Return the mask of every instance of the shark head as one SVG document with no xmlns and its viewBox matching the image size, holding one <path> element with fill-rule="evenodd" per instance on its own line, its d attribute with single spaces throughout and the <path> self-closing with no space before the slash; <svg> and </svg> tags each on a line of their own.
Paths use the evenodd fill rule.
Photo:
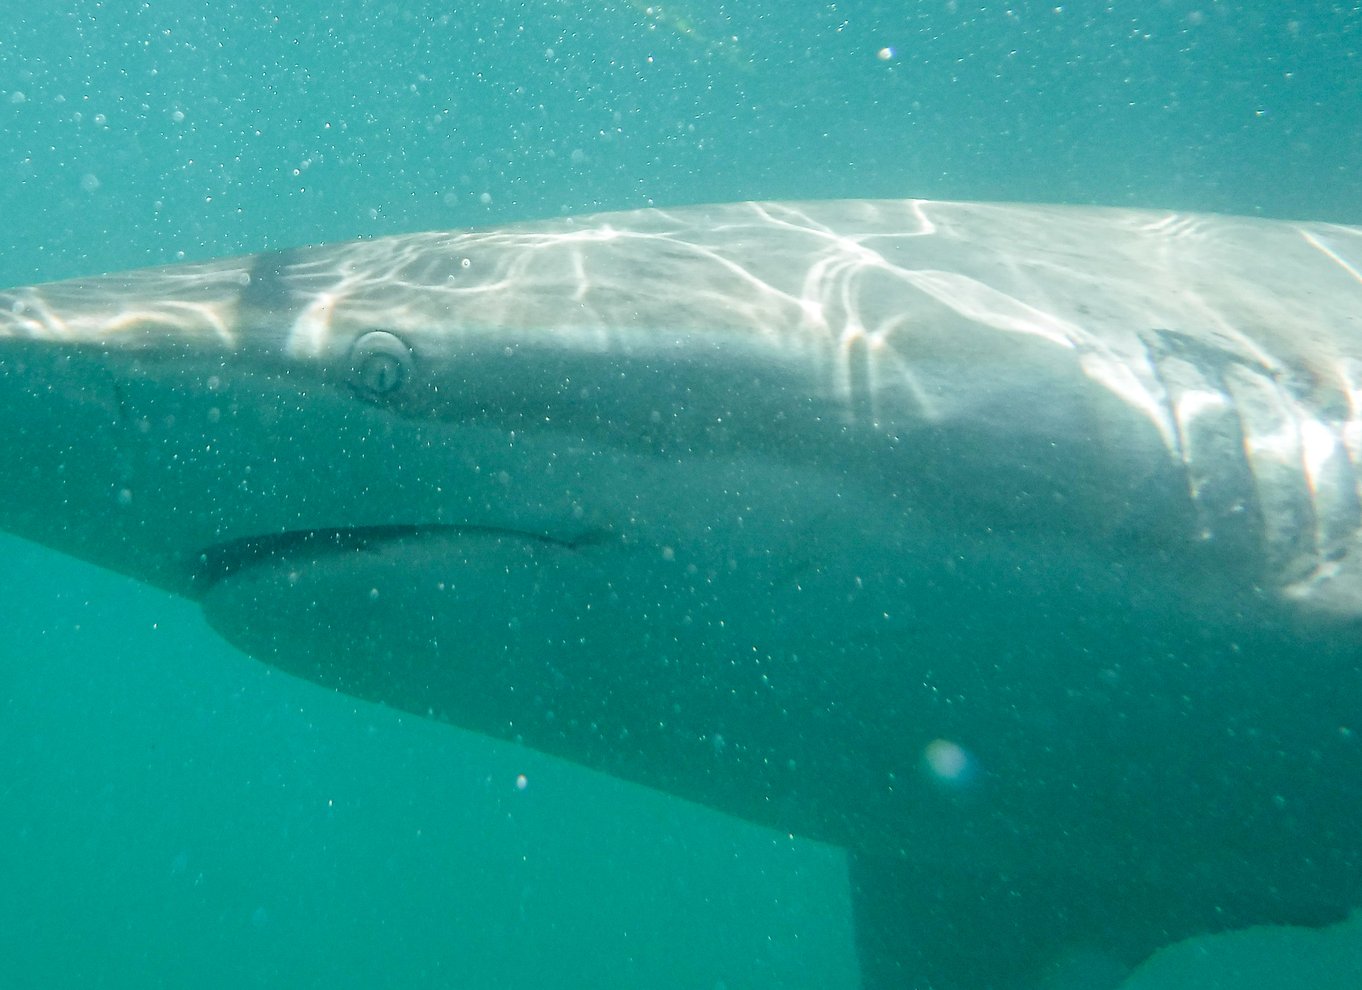
<svg viewBox="0 0 1362 990">
<path fill-rule="evenodd" d="M 434 234 L 81 280 L 7 293 L 0 328 L 6 383 L 3 400 L 18 439 L 4 448 L 22 494 L 7 503 L 5 525 L 180 593 L 191 594 L 234 553 L 260 551 L 271 534 L 285 544 L 321 532 L 454 527 L 572 544 L 627 526 L 630 461 L 705 439 L 734 448 L 739 427 L 723 424 L 726 399 L 696 395 L 676 367 L 714 363 L 691 358 L 695 333 L 632 333 L 647 315 L 637 311 L 622 321 L 586 302 L 581 279 L 564 272 L 580 238 L 573 232 L 506 237 Z M 772 384 L 782 369 L 733 366 L 730 383 Z M 597 294 L 623 299 L 634 274 L 622 270 L 617 285 L 596 286 Z"/>
<path fill-rule="evenodd" d="M 711 716 L 712 676 L 694 677 L 695 657 L 771 651 L 775 643 L 846 635 L 846 621 L 827 621 L 850 601 L 882 595 L 854 544 L 875 546 L 884 475 L 859 473 L 900 440 L 868 421 L 869 392 L 827 356 L 842 347 L 813 306 L 684 236 L 689 228 L 664 214 L 617 220 L 563 222 L 509 231 L 423 234 L 101 277 L 11 291 L 0 300 L 0 412 L 11 433 L 0 454 L 12 487 L 0 516 L 4 528 L 201 602 L 212 625 L 247 652 L 325 685 L 556 753 L 774 823 L 788 814 L 735 774 L 716 789 L 708 765 L 737 738 Z M 691 787 L 682 778 L 692 749 L 707 768 Z"/>
</svg>

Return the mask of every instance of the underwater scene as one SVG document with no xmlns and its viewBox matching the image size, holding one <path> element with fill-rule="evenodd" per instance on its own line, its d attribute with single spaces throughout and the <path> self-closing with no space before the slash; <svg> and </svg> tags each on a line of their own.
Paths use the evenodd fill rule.
<svg viewBox="0 0 1362 990">
<path fill-rule="evenodd" d="M 1362 386 L 1362 3 L 661 2 L 87 2 L 17 6 L 0 25 L 0 288 L 0 324 L 0 987 L 365 987 L 944 990 L 1249 990 L 1362 986 Z"/>
</svg>

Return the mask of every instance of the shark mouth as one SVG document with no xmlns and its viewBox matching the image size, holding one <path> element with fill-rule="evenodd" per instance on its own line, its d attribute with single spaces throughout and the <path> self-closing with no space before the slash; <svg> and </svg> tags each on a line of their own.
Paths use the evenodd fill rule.
<svg viewBox="0 0 1362 990">
<path fill-rule="evenodd" d="M 200 598 L 221 582 L 256 567 L 265 566 L 278 567 L 294 561 L 372 552 L 382 547 L 433 539 L 499 538 L 522 543 L 536 543 L 567 550 L 576 550 L 609 542 L 614 538 L 603 530 L 588 530 L 568 537 L 488 525 L 427 523 L 313 528 L 283 531 L 279 533 L 248 536 L 208 546 L 199 551 L 191 568 L 190 586 L 192 597 Z"/>
</svg>

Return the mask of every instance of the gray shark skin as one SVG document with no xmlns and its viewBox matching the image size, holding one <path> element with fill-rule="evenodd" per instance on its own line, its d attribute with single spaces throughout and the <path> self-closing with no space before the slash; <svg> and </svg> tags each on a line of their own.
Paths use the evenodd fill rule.
<svg viewBox="0 0 1362 990">
<path fill-rule="evenodd" d="M 1031 986 L 1068 955 L 1098 955 L 1117 973 L 1161 945 L 1198 932 L 1265 923 L 1327 924 L 1362 903 L 1362 498 L 1362 228 L 1141 211 L 908 201 L 738 204 L 611 214 L 478 231 L 425 233 L 78 280 L 0 293 L 0 528 L 199 601 L 215 629 L 249 654 L 322 685 L 528 746 L 850 852 L 864 982 L 868 987 L 1003 988 Z"/>
</svg>

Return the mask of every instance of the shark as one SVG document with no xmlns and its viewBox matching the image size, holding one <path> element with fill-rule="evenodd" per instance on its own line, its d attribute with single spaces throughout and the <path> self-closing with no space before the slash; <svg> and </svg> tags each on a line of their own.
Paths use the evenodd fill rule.
<svg viewBox="0 0 1362 990">
<path fill-rule="evenodd" d="M 1266 923 L 1327 926 L 1362 903 L 1362 228 L 1148 210 L 907 200 L 739 203 L 570 217 L 481 230 L 416 233 L 71 280 L 0 292 L 0 528 L 198 602 L 212 628 L 247 654 L 321 686 L 523 745 L 758 823 L 846 849 L 863 986 L 995 990 L 1040 986 L 1075 959 L 1100 959 L 1082 986 L 1108 986 L 1159 947 L 1193 935 Z"/>
</svg>

